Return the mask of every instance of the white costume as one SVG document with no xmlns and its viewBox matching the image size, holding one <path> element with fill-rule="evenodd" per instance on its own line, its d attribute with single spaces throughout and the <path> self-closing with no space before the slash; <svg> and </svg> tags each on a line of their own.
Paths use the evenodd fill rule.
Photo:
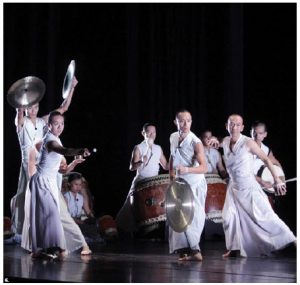
<svg viewBox="0 0 300 285">
<path fill-rule="evenodd" d="M 208 169 L 207 173 L 218 174 L 217 164 L 220 158 L 220 154 L 216 149 L 212 148 L 204 147 L 205 158 L 207 163 L 207 169 Z"/>
<path fill-rule="evenodd" d="M 68 191 L 63 195 L 67 202 L 67 206 L 71 217 L 76 218 L 80 218 L 82 215 L 83 201 L 83 197 L 80 193 L 76 193 L 76 197 L 71 191 Z"/>
<path fill-rule="evenodd" d="M 258 157 L 256 155 L 252 156 L 254 157 L 253 168 L 254 174 L 257 175 L 259 170 L 261 169 L 261 167 L 265 165 L 263 161 Z M 268 148 L 265 144 L 261 143 L 261 146 L 260 147 L 263 152 L 268 156 L 270 152 L 269 146 Z"/>
<path fill-rule="evenodd" d="M 246 144 L 251 138 L 241 135 L 231 151 L 229 147 L 230 143 L 230 137 L 226 137 L 223 141 L 224 157 L 227 170 L 230 176 L 230 181 L 228 185 L 227 192 L 222 214 L 223 218 L 223 225 L 225 233 L 226 246 L 228 250 L 239 250 L 242 257 L 250 256 L 257 257 L 263 255 L 270 255 L 272 251 L 280 249 L 297 239 L 283 221 L 276 215 L 271 206 L 266 195 L 256 180 L 253 171 L 253 154 L 250 153 Z"/>
<path fill-rule="evenodd" d="M 21 150 L 22 161 L 20 169 L 17 193 L 11 200 L 12 227 L 12 231 L 17 234 L 22 234 L 23 223 L 24 219 L 24 212 L 25 194 L 28 187 L 29 181 L 28 165 L 29 159 L 29 153 L 32 148 L 35 148 L 35 144 L 41 141 L 43 137 L 43 130 L 46 125 L 45 121 L 41 118 L 36 118 L 36 127 L 29 118 L 25 116 L 23 125 L 17 133 L 20 146 Z M 38 156 L 37 156 L 37 163 L 39 158 Z"/>
<path fill-rule="evenodd" d="M 60 205 L 59 198 L 60 190 L 57 185 L 57 173 L 62 159 L 62 155 L 55 152 L 48 152 L 45 145 L 50 141 L 55 141 L 61 145 L 60 139 L 52 134 L 51 132 L 48 132 L 44 139 L 41 151 L 41 158 L 37 168 L 37 171 L 30 180 L 29 187 L 31 193 L 30 206 L 30 213 L 25 212 L 26 218 L 29 217 L 29 221 L 25 221 L 22 234 L 22 247 L 33 252 L 53 247 L 58 247 L 62 249 L 66 249 L 66 242 L 61 221 L 60 220 Z M 29 230 L 24 227 L 28 222 Z"/>
<path fill-rule="evenodd" d="M 56 177 L 56 181 L 58 189 L 58 193 L 59 215 L 63 230 L 66 246 L 67 252 L 72 252 L 87 245 L 84 237 L 79 227 L 71 216 L 68 210 L 66 203 L 62 194 L 60 190 L 61 189 L 62 175 L 57 171 Z M 32 244 L 29 233 L 30 229 L 30 212 L 31 196 L 31 192 L 29 188 L 26 192 L 25 207 L 25 215 L 21 246 L 29 251 L 32 251 Z M 55 140 L 53 139 L 57 138 L 52 135 L 50 140 Z"/>
<path fill-rule="evenodd" d="M 191 224 L 190 224 L 185 232 L 178 233 L 169 228 L 169 249 L 170 253 L 174 253 L 176 250 L 184 248 L 190 248 L 193 250 L 200 250 L 199 244 L 205 221 L 205 202 L 207 191 L 207 186 L 204 174 L 200 174 L 186 173 L 188 174 L 178 175 L 188 182 L 194 194 L 194 217 Z M 195 144 L 202 143 L 201 141 L 194 133 L 190 132 L 179 145 L 179 133 L 177 132 L 170 135 L 170 150 L 173 161 L 173 168 L 174 170 L 178 164 L 188 167 L 193 167 L 200 166 L 196 159 L 195 161 L 194 148 Z"/>
<path fill-rule="evenodd" d="M 116 217 L 116 221 L 118 228 L 119 228 L 127 232 L 133 232 L 137 230 L 137 226 L 132 212 L 131 199 L 133 193 L 135 189 L 136 183 L 142 179 L 158 175 L 159 171 L 159 167 L 162 150 L 160 146 L 154 143 L 150 149 L 145 141 L 136 146 L 140 150 L 141 157 L 147 156 L 146 165 L 142 164 L 137 170 L 130 189 L 125 202 L 121 209 L 118 213 Z"/>
</svg>

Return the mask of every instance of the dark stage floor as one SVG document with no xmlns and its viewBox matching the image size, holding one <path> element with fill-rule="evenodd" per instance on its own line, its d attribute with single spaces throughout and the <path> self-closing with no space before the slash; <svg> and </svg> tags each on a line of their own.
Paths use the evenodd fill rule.
<svg viewBox="0 0 300 285">
<path fill-rule="evenodd" d="M 67 282 L 102 283 L 106 282 L 123 283 L 166 283 L 185 283 L 189 282 L 200 283 L 296 283 L 296 257 L 295 250 L 285 250 L 275 257 L 261 258 L 231 258 L 225 259 L 221 257 L 225 247 L 223 240 L 211 241 L 204 241 L 202 247 L 204 259 L 202 263 L 191 261 L 178 262 L 176 255 L 168 255 L 168 245 L 165 241 L 149 240 L 133 240 L 109 242 L 105 244 L 92 244 L 93 256 L 81 257 L 79 253 L 72 253 L 63 261 L 49 261 L 38 259 L 32 260 L 29 254 L 17 245 L 4 245 L 4 277 L 3 282 Z"/>
</svg>

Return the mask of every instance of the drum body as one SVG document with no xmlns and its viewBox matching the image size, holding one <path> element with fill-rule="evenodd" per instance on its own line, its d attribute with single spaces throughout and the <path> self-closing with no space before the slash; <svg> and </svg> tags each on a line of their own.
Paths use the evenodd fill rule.
<svg viewBox="0 0 300 285">
<path fill-rule="evenodd" d="M 114 237 L 118 235 L 118 233 L 116 223 L 111 215 L 104 215 L 99 218 L 98 223 L 100 233 L 103 234 L 108 237 Z"/>
<path fill-rule="evenodd" d="M 170 183 L 169 177 L 168 173 L 155 176 L 151 177 L 141 180 L 136 184 L 135 189 L 132 194 L 132 203 L 134 215 L 137 223 L 138 227 L 148 226 L 156 223 L 162 221 L 166 221 L 165 201 L 166 191 Z"/>
<path fill-rule="evenodd" d="M 4 230 L 4 234 L 6 234 L 11 233 L 11 229 L 12 223 L 10 218 L 6 216 L 4 216 L 4 224 L 3 222 Z"/>
<path fill-rule="evenodd" d="M 227 185 L 218 174 L 205 174 L 205 176 L 207 184 L 207 195 L 206 199 L 205 206 L 206 219 L 210 220 L 216 223 L 222 223 L 222 210 L 224 205 L 226 194 Z"/>
<path fill-rule="evenodd" d="M 259 170 L 257 174 L 263 181 L 269 182 L 272 184 L 276 183 L 275 182 L 273 177 L 270 171 L 266 166 L 262 166 Z M 284 182 L 285 180 L 285 175 L 281 167 L 277 166 L 278 165 L 273 165 L 273 166 L 278 177 Z M 263 188 L 264 191 L 268 193 L 275 194 L 275 189 L 273 188 Z"/>
</svg>

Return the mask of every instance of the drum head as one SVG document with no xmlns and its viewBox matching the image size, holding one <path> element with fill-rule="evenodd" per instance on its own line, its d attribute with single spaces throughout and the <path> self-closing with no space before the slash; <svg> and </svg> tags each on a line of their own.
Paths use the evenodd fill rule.
<svg viewBox="0 0 300 285">
<path fill-rule="evenodd" d="M 273 177 L 270 171 L 267 167 L 264 167 L 261 173 L 258 173 L 258 176 L 260 176 L 262 180 L 269 182 L 272 184 L 276 183 L 275 182 Z M 275 172 L 280 179 L 284 181 L 283 182 L 285 181 L 285 175 L 281 167 L 277 166 L 278 165 L 273 165 Z M 275 189 L 273 188 L 264 188 L 265 191 L 271 193 L 275 193 Z"/>
<path fill-rule="evenodd" d="M 185 180 L 181 178 L 176 178 L 169 186 L 167 190 L 166 197 L 166 205 L 165 203 L 166 210 L 166 214 L 168 222 L 170 226 L 174 231 L 179 232 L 184 232 L 191 223 L 193 219 L 194 215 L 194 196 L 189 184 Z"/>
</svg>

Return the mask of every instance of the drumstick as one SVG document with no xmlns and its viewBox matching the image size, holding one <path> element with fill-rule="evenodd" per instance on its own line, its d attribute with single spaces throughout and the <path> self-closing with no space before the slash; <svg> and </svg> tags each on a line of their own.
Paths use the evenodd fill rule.
<svg viewBox="0 0 300 285">
<path fill-rule="evenodd" d="M 292 178 L 284 181 L 284 183 L 295 181 L 297 180 L 297 177 L 293 178 Z"/>
<path fill-rule="evenodd" d="M 292 182 L 297 180 L 297 177 L 293 177 L 295 178 L 288 179 L 283 182 L 284 183 Z M 275 191 L 275 189 L 274 191 L 272 187 L 271 189 L 273 190 L 270 190 L 270 188 L 267 188 L 265 187 L 261 189 L 263 189 L 263 190 L 274 193 Z M 274 187 L 277 185 L 275 184 L 272 186 Z"/>
</svg>

